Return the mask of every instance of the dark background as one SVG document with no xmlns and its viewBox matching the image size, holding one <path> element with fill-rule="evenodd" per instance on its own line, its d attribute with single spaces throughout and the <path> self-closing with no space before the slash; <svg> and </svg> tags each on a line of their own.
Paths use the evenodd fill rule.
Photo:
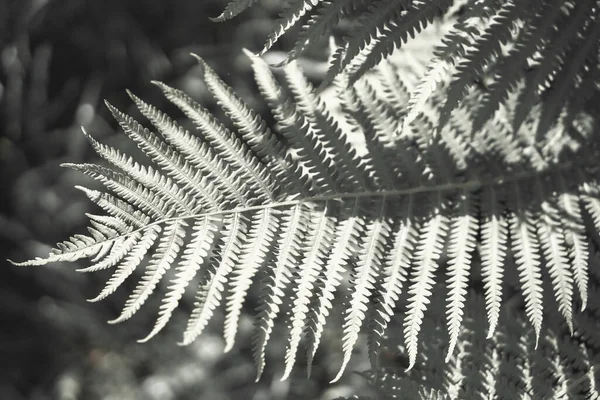
<svg viewBox="0 0 600 400">
<path fill-rule="evenodd" d="M 86 262 L 25 268 L 11 266 L 5 259 L 23 260 L 46 256 L 52 245 L 76 233 L 85 233 L 86 213 L 95 209 L 73 185 L 95 185 L 80 174 L 59 167 L 60 162 L 93 162 L 98 160 L 80 131 L 81 125 L 99 140 L 128 152 L 135 147 L 117 128 L 103 103 L 103 98 L 137 118 L 125 89 L 181 119 L 149 81 L 157 79 L 184 90 L 207 107 L 215 109 L 200 79 L 190 52 L 199 54 L 258 111 L 268 119 L 268 113 L 256 92 L 249 66 L 240 49 L 259 50 L 279 11 L 279 1 L 266 0 L 230 22 L 212 23 L 207 18 L 218 15 L 227 3 L 223 0 L 0 0 L 0 400 L 42 399 L 329 399 L 362 391 L 366 382 L 349 371 L 367 368 L 359 354 L 340 383 L 328 385 L 340 365 L 341 345 L 335 332 L 324 338 L 311 379 L 306 381 L 302 356 L 291 380 L 279 382 L 285 347 L 285 330 L 276 328 L 268 356 L 268 368 L 259 383 L 254 383 L 255 371 L 251 350 L 252 317 L 256 298 L 249 299 L 235 350 L 223 355 L 222 316 L 218 312 L 204 335 L 189 347 L 177 346 L 194 298 L 186 298 L 170 326 L 149 343 L 139 344 L 135 341 L 148 333 L 156 317 L 157 294 L 130 322 L 112 326 L 105 323 L 117 315 L 136 279 L 99 304 L 85 301 L 96 295 L 110 274 L 81 274 L 74 271 Z M 275 50 L 290 44 L 285 37 Z"/>
</svg>

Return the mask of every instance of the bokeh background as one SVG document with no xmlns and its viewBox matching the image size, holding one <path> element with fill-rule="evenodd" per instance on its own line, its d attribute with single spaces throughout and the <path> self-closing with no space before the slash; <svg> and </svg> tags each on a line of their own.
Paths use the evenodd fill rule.
<svg viewBox="0 0 600 400">
<path fill-rule="evenodd" d="M 157 295 L 130 321 L 117 326 L 105 323 L 117 315 L 137 277 L 103 302 L 91 304 L 85 300 L 97 294 L 109 275 L 76 273 L 75 269 L 86 264 L 59 264 L 37 268 L 16 268 L 5 259 L 23 260 L 46 255 L 53 244 L 76 233 L 84 233 L 87 220 L 84 213 L 95 211 L 84 195 L 72 187 L 77 184 L 95 185 L 76 172 L 58 167 L 61 162 L 98 162 L 80 130 L 82 126 L 99 140 L 128 152 L 136 147 L 119 130 L 103 104 L 104 99 L 137 118 L 125 89 L 181 119 L 149 81 L 160 80 L 183 90 L 212 110 L 214 105 L 202 83 L 190 52 L 200 54 L 253 108 L 269 119 L 268 113 L 256 92 L 248 62 L 240 49 L 259 51 L 280 10 L 280 0 L 265 0 L 232 21 L 212 24 L 207 17 L 217 16 L 225 6 L 226 0 L 0 0 L 0 400 L 148 399 L 330 399 L 368 391 L 366 380 L 350 371 L 367 369 L 364 354 L 357 354 L 342 381 L 329 385 L 341 362 L 340 333 L 329 329 L 318 354 L 311 378 L 307 380 L 301 359 L 292 378 L 281 383 L 286 330 L 279 324 L 269 347 L 268 367 L 260 382 L 254 383 L 255 369 L 252 357 L 251 336 L 256 295 L 249 298 L 235 350 L 223 355 L 222 316 L 218 312 L 203 336 L 189 347 L 176 346 L 194 301 L 192 293 L 186 296 L 171 325 L 146 345 L 135 342 L 148 333 L 156 317 Z M 306 72 L 314 80 L 324 73 L 325 44 L 304 64 Z M 278 44 L 272 57 L 289 44 L 290 35 Z"/>
</svg>

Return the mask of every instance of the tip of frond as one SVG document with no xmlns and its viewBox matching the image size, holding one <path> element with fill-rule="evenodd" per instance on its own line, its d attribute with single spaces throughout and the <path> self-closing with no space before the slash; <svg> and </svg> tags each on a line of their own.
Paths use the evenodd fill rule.
<svg viewBox="0 0 600 400">
<path fill-rule="evenodd" d="M 133 93 L 133 92 L 128 89 L 126 89 L 126 92 L 129 97 L 135 102 L 138 103 L 142 101 L 139 97 L 134 94 Z"/>
<path fill-rule="evenodd" d="M 207 65 L 203 58 L 197 54 L 194 53 L 190 53 L 191 56 L 195 58 L 203 69 L 204 69 L 208 66 Z"/>
<path fill-rule="evenodd" d="M 102 293 L 97 296 L 93 298 L 87 299 L 86 301 L 91 303 L 95 303 L 100 301 L 101 300 L 106 297 L 103 293 Z M 85 269 L 79 269 L 78 272 L 85 272 Z M 109 323 L 114 323 L 110 321 L 109 321 Z"/>
<path fill-rule="evenodd" d="M 281 382 L 282 380 L 282 382 L 288 379 L 290 375 L 291 371 L 290 369 L 289 371 L 289 367 L 288 369 L 287 367 L 284 373 L 280 379 Z"/>
<path fill-rule="evenodd" d="M 197 335 L 184 334 L 184 335 L 183 339 L 179 342 L 178 341 L 178 345 L 183 346 L 187 346 L 191 344 L 196 339 Z"/>
<path fill-rule="evenodd" d="M 416 363 L 416 357 L 412 355 L 410 356 L 409 357 L 409 365 L 407 369 L 404 371 L 408 372 L 408 371 L 412 370 Z"/>
<path fill-rule="evenodd" d="M 148 335 L 143 338 L 137 340 L 137 343 L 141 343 L 139 344 L 145 343 L 147 342 L 158 334 L 162 328 L 161 326 L 161 329 L 153 329 Z"/>
<path fill-rule="evenodd" d="M 61 260 L 54 258 L 51 256 L 47 258 L 42 258 L 38 257 L 34 258 L 34 259 L 21 262 L 16 262 L 10 259 L 6 260 L 13 265 L 18 267 L 41 266 L 46 265 L 50 263 L 56 262 Z"/>
<path fill-rule="evenodd" d="M 108 109 L 112 112 L 112 110 L 116 110 L 116 107 L 112 105 L 109 101 L 105 99 L 104 102 L 104 103 Z"/>
<path fill-rule="evenodd" d="M 209 17 L 209 20 L 212 22 L 223 22 L 227 20 L 228 19 L 225 14 L 226 13 L 222 13 L 216 17 Z"/>
<path fill-rule="evenodd" d="M 129 318 L 125 315 L 123 314 L 118 317 L 112 320 L 108 320 L 107 323 L 110 324 L 116 324 L 121 323 L 128 319 Z"/>
<path fill-rule="evenodd" d="M 262 375 L 264 369 L 264 365 L 258 365 L 257 368 L 257 372 L 255 380 L 255 382 L 259 382 Z"/>
<path fill-rule="evenodd" d="M 151 80 L 150 83 L 162 89 L 166 87 L 168 86 L 164 83 L 160 81 L 156 80 Z"/>
<path fill-rule="evenodd" d="M 106 100 L 104 101 L 106 106 L 117 121 L 121 121 L 122 119 L 126 118 L 126 115 L 118 109 L 118 108 L 114 106 Z"/>
<path fill-rule="evenodd" d="M 94 150 L 98 152 L 99 146 L 100 148 L 100 143 L 93 138 L 82 125 L 81 129 L 84 136 L 88 141 L 90 143 Z"/>
<path fill-rule="evenodd" d="M 233 343 L 229 342 L 227 342 L 223 350 L 223 353 L 227 353 L 233 349 L 234 345 Z"/>
<path fill-rule="evenodd" d="M 80 185 L 75 185 L 74 188 L 81 191 L 87 195 L 90 196 L 96 195 L 99 193 L 98 191 L 87 188 Z"/>
<path fill-rule="evenodd" d="M 252 52 L 246 48 L 242 48 L 242 52 L 250 59 L 253 60 L 254 58 L 258 58 L 258 55 Z"/>
<path fill-rule="evenodd" d="M 62 168 L 68 168 L 77 170 L 79 168 L 79 164 L 73 163 L 61 163 L 58 165 Z"/>
<path fill-rule="evenodd" d="M 339 381 L 343 375 L 350 358 L 349 355 L 345 355 L 341 366 L 340 369 L 334 379 L 331 380 L 330 383 L 335 383 Z"/>
<path fill-rule="evenodd" d="M 336 377 L 329 382 L 331 384 L 338 382 L 341 378 L 343 374 L 343 370 L 341 369 L 336 376 Z"/>
</svg>

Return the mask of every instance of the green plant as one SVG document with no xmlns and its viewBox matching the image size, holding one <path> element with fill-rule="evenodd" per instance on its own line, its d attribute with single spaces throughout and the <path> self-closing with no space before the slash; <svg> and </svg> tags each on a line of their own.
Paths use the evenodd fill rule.
<svg viewBox="0 0 600 400">
<path fill-rule="evenodd" d="M 450 338 L 445 361 L 451 361 L 460 342 L 468 288 L 480 285 L 485 297 L 489 339 L 494 337 L 501 312 L 502 295 L 508 288 L 519 287 L 525 298 L 525 315 L 534 328 L 534 345 L 549 338 L 542 329 L 545 306 L 543 280 L 548 277 L 558 310 L 570 332 L 578 331 L 573 319 L 574 292 L 578 290 L 583 310 L 588 301 L 589 260 L 600 225 L 600 205 L 597 160 L 597 122 L 586 100 L 598 94 L 597 1 L 544 1 L 470 1 L 442 43 L 424 77 L 380 58 L 454 4 L 449 1 L 378 1 L 367 7 L 365 1 L 293 1 L 267 43 L 267 49 L 309 10 L 317 9 L 283 69 L 285 85 L 281 85 L 265 62 L 250 54 L 258 85 L 277 122 L 276 134 L 199 58 L 205 84 L 238 131 L 233 132 L 183 92 L 157 82 L 164 94 L 197 126 L 200 136 L 190 133 L 154 107 L 131 95 L 142 114 L 156 127 L 158 135 L 109 105 L 124 131 L 150 159 L 151 166 L 142 166 L 117 150 L 99 143 L 86 133 L 96 152 L 113 166 L 65 164 L 104 183 L 108 192 L 81 188 L 106 214 L 91 216 L 90 235 L 77 235 L 60 245 L 46 258 L 20 263 L 25 266 L 92 258 L 88 272 L 114 268 L 114 274 L 95 301 L 112 294 L 143 262 L 147 265 L 143 276 L 114 323 L 129 319 L 144 303 L 167 273 L 171 279 L 149 340 L 166 325 L 187 286 L 198 275 L 201 285 L 182 343 L 194 341 L 222 302 L 226 307 L 225 338 L 227 350 L 233 346 L 242 305 L 251 284 L 264 272 L 255 336 L 255 353 L 259 377 L 264 367 L 265 349 L 282 308 L 291 306 L 284 378 L 292 371 L 301 340 L 306 340 L 309 368 L 344 277 L 351 274 L 344 311 L 341 377 L 363 326 L 368 325 L 369 354 L 375 367 L 382 338 L 398 301 L 405 303 L 403 328 L 409 371 L 417 364 L 419 336 L 436 281 L 446 280 L 446 319 Z M 316 35 L 329 30 L 339 18 L 364 11 L 358 28 L 334 54 L 324 83 L 334 83 L 340 101 L 339 110 L 311 86 L 293 60 Z M 254 2 L 234 0 L 221 18 L 231 17 Z M 349 142 L 347 136 L 360 137 L 361 147 Z M 408 89 L 414 79 L 421 79 L 414 91 Z"/>
</svg>

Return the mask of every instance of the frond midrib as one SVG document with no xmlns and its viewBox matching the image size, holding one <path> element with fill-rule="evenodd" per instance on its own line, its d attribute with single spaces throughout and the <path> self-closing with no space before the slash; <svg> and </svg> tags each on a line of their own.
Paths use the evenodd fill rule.
<svg viewBox="0 0 600 400">
<path fill-rule="evenodd" d="M 574 167 L 572 162 L 556 163 L 548 170 L 520 172 L 509 176 L 499 176 L 486 179 L 477 178 L 458 182 L 453 182 L 419 186 L 400 189 L 385 189 L 374 191 L 346 192 L 337 192 L 263 204 L 191 214 L 159 219 L 132 231 L 97 242 L 97 244 L 105 243 L 134 234 L 155 225 L 159 225 L 169 222 L 181 220 L 198 219 L 213 216 L 242 213 L 267 209 L 291 207 L 304 204 L 308 205 L 321 202 L 347 199 L 374 198 L 382 197 L 389 198 L 430 193 L 457 191 L 464 190 L 473 192 L 485 186 L 496 186 L 528 179 L 547 173 L 570 169 Z"/>
</svg>

